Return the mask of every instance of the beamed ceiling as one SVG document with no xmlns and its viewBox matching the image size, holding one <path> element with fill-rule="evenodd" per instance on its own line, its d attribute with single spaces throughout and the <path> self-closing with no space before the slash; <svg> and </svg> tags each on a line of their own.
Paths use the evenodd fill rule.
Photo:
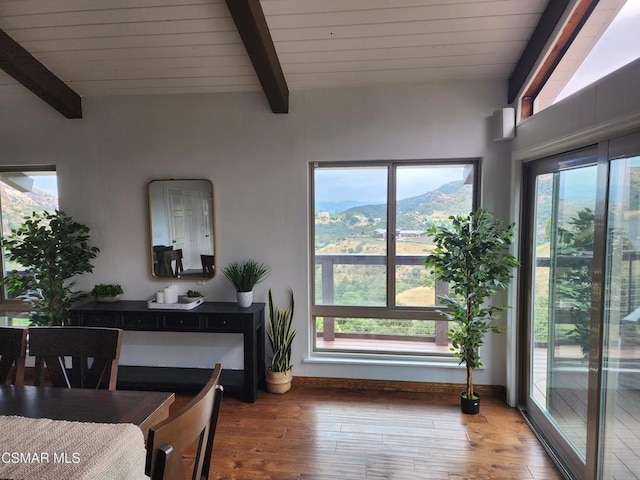
<svg viewBox="0 0 640 480">
<path fill-rule="evenodd" d="M 0 96 L 23 94 L 26 87 L 69 118 L 81 117 L 81 98 L 100 96 L 221 92 L 264 91 L 268 105 L 274 113 L 287 113 L 289 90 L 418 83 L 434 81 L 493 78 L 507 81 L 517 70 L 528 73 L 524 52 L 547 6 L 546 0 L 0 0 L 0 83 Z M 546 37 L 534 44 L 534 53 L 546 41 Z M 555 5 L 568 3 L 564 0 L 551 0 Z"/>
</svg>

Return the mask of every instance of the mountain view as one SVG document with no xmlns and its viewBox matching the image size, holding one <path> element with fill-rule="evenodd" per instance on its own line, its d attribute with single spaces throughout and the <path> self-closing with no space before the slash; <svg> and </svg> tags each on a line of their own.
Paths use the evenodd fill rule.
<svg viewBox="0 0 640 480">
<path fill-rule="evenodd" d="M 21 192 L 0 182 L 0 204 L 2 208 L 3 234 L 7 235 L 14 229 L 21 225 L 25 216 L 30 216 L 34 211 L 38 212 L 46 210 L 52 212 L 58 208 L 58 199 L 55 195 L 34 189 L 32 192 Z"/>
<path fill-rule="evenodd" d="M 336 263 L 332 266 L 330 278 L 319 276 L 316 281 L 316 302 L 323 304 L 321 285 L 323 281 L 333 283 L 333 304 L 383 306 L 386 302 L 386 267 L 379 263 L 380 255 L 387 254 L 387 203 L 364 204 L 353 201 L 335 201 L 316 205 L 315 220 L 315 246 L 317 255 L 357 255 L 360 260 L 353 264 Z M 426 255 L 433 247 L 427 231 L 432 226 L 445 222 L 449 216 L 468 213 L 472 205 L 472 187 L 459 180 L 446 183 L 431 191 L 398 200 L 396 207 L 396 252 L 398 259 L 395 273 L 396 285 L 396 304 L 401 305 L 435 305 L 434 279 L 430 277 L 420 260 L 403 264 L 402 258 L 407 258 Z M 413 326 L 424 333 L 434 327 L 428 323 L 418 322 Z M 410 324 L 399 322 L 405 329 Z"/>
<path fill-rule="evenodd" d="M 444 222 L 451 215 L 456 215 L 468 213 L 472 204 L 472 188 L 461 181 L 447 183 L 435 190 L 420 195 L 398 200 L 397 205 L 396 220 L 397 228 L 401 230 L 411 230 L 425 233 L 429 227 Z M 353 202 L 334 202 L 333 208 L 342 203 L 344 209 L 324 210 L 318 207 L 315 212 L 316 218 L 315 226 L 316 242 L 316 249 L 324 249 L 334 243 L 339 242 L 351 237 L 374 239 L 379 242 L 382 237 L 380 231 L 386 229 L 387 213 L 387 204 L 369 204 L 350 206 Z"/>
</svg>

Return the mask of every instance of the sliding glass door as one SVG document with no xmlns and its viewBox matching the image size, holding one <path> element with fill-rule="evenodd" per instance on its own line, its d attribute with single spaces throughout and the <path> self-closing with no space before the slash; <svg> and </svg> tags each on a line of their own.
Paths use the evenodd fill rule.
<svg viewBox="0 0 640 480">
<path fill-rule="evenodd" d="M 612 160 L 610 169 L 608 213 L 607 263 L 605 273 L 605 308 L 604 323 L 602 399 L 602 478 L 640 479 L 640 338 L 638 327 L 640 320 L 640 155 Z"/>
<path fill-rule="evenodd" d="M 640 296 L 640 134 L 601 143 L 597 146 L 530 163 L 525 167 L 526 213 L 522 300 L 524 324 L 521 391 L 523 412 L 557 458 L 569 477 L 579 479 L 640 479 Z"/>
<path fill-rule="evenodd" d="M 531 202 L 530 259 L 528 283 L 532 301 L 529 311 L 529 336 L 528 361 L 530 372 L 527 387 L 527 411 L 545 433 L 551 443 L 569 458 L 574 469 L 584 470 L 587 445 L 590 319 L 594 245 L 593 240 L 597 187 L 597 150 L 589 149 L 536 164 L 530 179 L 531 194 L 535 201 Z"/>
</svg>

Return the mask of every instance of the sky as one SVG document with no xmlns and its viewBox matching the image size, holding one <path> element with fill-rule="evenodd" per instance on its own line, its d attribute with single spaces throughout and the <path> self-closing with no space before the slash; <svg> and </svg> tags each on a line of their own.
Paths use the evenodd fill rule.
<svg viewBox="0 0 640 480">
<path fill-rule="evenodd" d="M 316 201 L 327 202 L 353 201 L 361 203 L 379 204 L 386 202 L 387 182 L 387 167 L 373 167 L 369 168 L 355 167 L 353 168 L 319 168 L 315 170 L 315 180 L 314 185 Z M 402 199 L 417 196 L 436 189 L 449 182 L 462 180 L 464 167 L 429 167 L 403 166 L 397 168 L 397 198 Z"/>
<path fill-rule="evenodd" d="M 53 195 L 58 196 L 57 181 L 55 174 L 51 175 L 35 175 L 27 171 L 26 174 L 31 176 L 34 180 L 34 184 L 33 188 Z"/>
<path fill-rule="evenodd" d="M 566 97 L 640 57 L 640 0 L 628 0 L 625 4 L 571 79 L 557 97 L 556 102 Z"/>
</svg>

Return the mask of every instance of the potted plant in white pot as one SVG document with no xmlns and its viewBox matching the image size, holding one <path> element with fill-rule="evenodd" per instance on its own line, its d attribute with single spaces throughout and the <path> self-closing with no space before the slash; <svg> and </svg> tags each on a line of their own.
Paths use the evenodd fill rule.
<svg viewBox="0 0 640 480">
<path fill-rule="evenodd" d="M 253 289 L 255 285 L 266 278 L 270 272 L 270 267 L 253 259 L 243 261 L 233 262 L 222 268 L 222 271 L 227 278 L 235 287 L 237 294 L 237 299 L 239 306 L 245 308 L 250 306 L 253 301 Z"/>
<path fill-rule="evenodd" d="M 498 319 L 497 313 L 506 309 L 505 305 L 497 306 L 486 303 L 499 291 L 506 288 L 512 276 L 512 269 L 519 265 L 517 259 L 507 252 L 513 238 L 513 224 L 505 225 L 486 210 L 479 209 L 467 215 L 449 217 L 451 224 L 428 229 L 436 247 L 426 258 L 425 266 L 436 274 L 436 278 L 449 284 L 449 295 L 438 295 L 441 304 L 448 308 L 441 313 L 452 323 L 449 330 L 449 336 L 454 354 L 466 367 L 466 390 L 460 394 L 462 412 L 474 414 L 479 412 L 480 398 L 474 390 L 473 375 L 474 369 L 482 367 L 479 351 L 486 333 L 500 331 L 496 323 Z"/>
<path fill-rule="evenodd" d="M 281 394 L 290 390 L 292 381 L 292 367 L 291 363 L 292 347 L 296 332 L 292 327 L 294 311 L 294 298 L 293 291 L 289 288 L 290 298 L 290 307 L 284 309 L 274 308 L 271 290 L 269 288 L 268 297 L 269 321 L 269 326 L 267 334 L 272 350 L 272 358 L 271 363 L 267 370 L 267 376 L 266 380 L 268 392 Z"/>
</svg>

